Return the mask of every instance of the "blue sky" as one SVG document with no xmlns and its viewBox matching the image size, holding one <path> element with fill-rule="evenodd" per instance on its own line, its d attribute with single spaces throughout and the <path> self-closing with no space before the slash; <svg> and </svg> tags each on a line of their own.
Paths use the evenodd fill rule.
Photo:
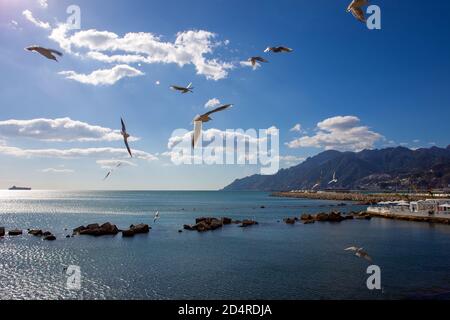
<svg viewBox="0 0 450 320">
<path fill-rule="evenodd" d="M 192 117 L 206 111 L 205 103 L 212 98 L 235 105 L 233 109 L 214 116 L 214 121 L 206 124 L 205 129 L 264 129 L 276 126 L 280 131 L 280 153 L 283 167 L 295 164 L 326 149 L 353 150 L 403 145 L 412 148 L 449 145 L 448 121 L 450 114 L 450 25 L 448 1 L 436 1 L 424 7 L 423 1 L 398 1 L 375 0 L 370 2 L 381 7 L 382 30 L 369 30 L 346 12 L 348 0 L 282 1 L 193 0 L 189 1 L 124 1 L 0 0 L 0 155 L 0 189 L 16 184 L 45 189 L 218 189 L 237 179 L 260 171 L 256 165 L 198 166 L 174 166 L 166 155 L 172 131 L 179 128 L 191 129 Z M 141 152 L 139 157 L 115 172 L 109 180 L 101 181 L 113 161 L 129 160 L 117 150 L 123 149 L 123 143 L 117 135 L 121 116 L 125 117 L 130 134 L 140 139 L 131 142 L 133 149 Z M 58 64 L 22 49 L 33 43 L 65 52 Z M 81 9 L 81 29 L 58 33 L 67 19 L 66 7 L 76 3 Z M 255 70 L 240 64 L 254 54 L 266 57 L 270 62 Z M 168 89 L 171 84 L 187 85 L 190 81 L 195 85 L 195 94 L 181 95 Z M 295 50 L 289 54 L 263 54 L 268 45 L 287 45 Z M 133 75 L 117 80 L 117 74 Z M 36 132 L 36 124 L 47 124 Z M 298 123 L 302 130 L 290 131 Z M 60 141 L 54 141 L 54 135 L 61 135 Z"/>
</svg>

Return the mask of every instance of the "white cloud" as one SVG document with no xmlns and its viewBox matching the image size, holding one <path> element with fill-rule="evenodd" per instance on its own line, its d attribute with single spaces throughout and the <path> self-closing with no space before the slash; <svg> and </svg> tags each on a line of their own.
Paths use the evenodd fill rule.
<svg viewBox="0 0 450 320">
<path fill-rule="evenodd" d="M 93 141 L 119 141 L 123 139 L 119 130 L 115 130 L 82 122 L 73 120 L 69 118 L 48 119 L 40 118 L 42 119 L 20 120 L 12 120 L 0 121 L 0 136 L 11 138 L 30 138 L 48 141 L 76 141 L 80 142 Z M 138 138 L 132 138 L 135 142 Z"/>
<path fill-rule="evenodd" d="M 205 108 L 213 108 L 219 106 L 221 104 L 220 100 L 216 98 L 214 98 L 210 99 L 205 105 Z"/>
<path fill-rule="evenodd" d="M 48 22 L 44 22 L 34 17 L 31 11 L 30 10 L 26 10 L 22 12 L 22 13 L 25 18 L 36 26 L 43 29 L 49 30 L 51 27 L 49 23 Z"/>
<path fill-rule="evenodd" d="M 38 4 L 43 8 L 47 8 L 48 6 L 48 1 L 46 0 L 38 0 Z"/>
<path fill-rule="evenodd" d="M 327 119 L 317 124 L 317 133 L 313 136 L 304 136 L 287 143 L 289 148 L 311 147 L 322 148 L 329 150 L 341 150 L 360 151 L 364 149 L 370 149 L 374 147 L 375 142 L 385 138 L 381 135 L 372 131 L 366 126 L 360 126 L 360 119 L 354 116 L 338 116 Z"/>
<path fill-rule="evenodd" d="M 97 70 L 89 74 L 79 74 L 74 71 L 63 71 L 59 73 L 67 78 L 84 84 L 96 85 L 112 85 L 114 84 L 123 78 L 128 77 L 135 77 L 145 75 L 142 72 L 130 66 L 126 65 L 118 65 L 110 69 L 105 69 Z"/>
<path fill-rule="evenodd" d="M 151 33 L 139 32 L 127 33 L 122 37 L 112 32 L 92 29 L 75 32 L 73 35 L 69 35 L 69 28 L 61 23 L 57 28 L 53 29 L 50 38 L 55 41 L 67 52 L 86 57 L 99 61 L 109 63 L 118 63 L 122 64 L 143 63 L 149 64 L 156 63 L 176 64 L 182 67 L 186 65 L 193 65 L 199 75 L 203 75 L 208 79 L 219 80 L 228 76 L 228 70 L 233 69 L 233 64 L 206 57 L 213 53 L 214 49 L 223 43 L 214 41 L 216 34 L 203 30 L 191 30 L 178 33 L 174 42 L 165 42 L 159 37 Z"/>
<path fill-rule="evenodd" d="M 121 165 L 122 166 L 137 166 L 136 164 L 130 161 L 116 159 L 113 159 L 109 160 L 97 160 L 96 163 L 101 166 L 102 169 L 111 169 L 116 168 L 120 163 Z"/>
<path fill-rule="evenodd" d="M 61 149 L 24 149 L 16 147 L 12 147 L 4 145 L 0 145 L 0 154 L 17 157 L 26 158 L 49 158 L 72 159 L 87 157 L 99 158 L 112 157 L 118 157 L 129 158 L 127 150 L 124 148 L 112 148 L 108 147 L 100 148 L 83 148 Z M 132 150 L 135 158 L 150 161 L 159 160 L 154 155 L 140 150 Z"/>
<path fill-rule="evenodd" d="M 297 124 L 292 128 L 289 130 L 292 132 L 301 132 L 302 130 L 301 124 Z"/>
<path fill-rule="evenodd" d="M 41 172 L 46 173 L 58 173 L 56 174 L 64 173 L 62 174 L 74 173 L 75 171 L 71 169 L 52 168 L 51 168 L 49 168 L 41 170 Z"/>
</svg>

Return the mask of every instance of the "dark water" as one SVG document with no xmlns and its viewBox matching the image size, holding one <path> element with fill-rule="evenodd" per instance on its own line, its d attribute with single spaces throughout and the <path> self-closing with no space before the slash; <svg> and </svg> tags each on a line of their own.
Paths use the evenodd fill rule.
<svg viewBox="0 0 450 320">
<path fill-rule="evenodd" d="M 340 208 L 334 207 L 337 202 L 274 198 L 265 193 L 203 192 L 75 192 L 33 191 L 31 192 L 0 192 L 0 225 L 9 228 L 38 228 L 52 231 L 59 238 L 54 243 L 27 236 L 0 239 L 0 299 L 38 299 L 362 299 L 449 298 L 450 286 L 450 226 L 376 219 L 359 221 L 345 221 L 339 224 L 326 223 L 287 225 L 279 221 L 286 217 L 332 210 L 360 210 L 365 208 L 348 206 Z M 98 238 L 84 237 L 64 238 L 73 228 L 84 224 L 108 221 L 125 228 L 134 223 L 149 223 L 152 227 L 150 234 L 124 240 L 121 236 Z M 177 232 L 185 224 L 190 224 L 199 216 L 226 216 L 235 219 L 251 218 L 261 222 L 258 226 L 245 229 L 232 225 L 211 233 Z M 368 262 L 345 252 L 345 248 L 353 245 L 365 247 L 381 270 L 382 291 L 369 291 L 366 286 Z M 67 290 L 65 269 L 69 264 L 81 267 L 82 283 L 80 291 Z M 161 219 L 154 225 L 153 216 L 156 209 L 161 212 Z"/>
</svg>

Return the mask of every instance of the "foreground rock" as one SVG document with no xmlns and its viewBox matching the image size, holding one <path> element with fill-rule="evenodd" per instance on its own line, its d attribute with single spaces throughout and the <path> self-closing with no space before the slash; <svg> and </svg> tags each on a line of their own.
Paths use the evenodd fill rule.
<svg viewBox="0 0 450 320">
<path fill-rule="evenodd" d="M 137 234 L 145 234 L 150 232 L 150 227 L 146 224 L 139 224 L 137 225 L 131 225 L 129 230 L 122 231 L 122 236 L 125 237 L 132 237 L 136 235 Z"/>
<path fill-rule="evenodd" d="M 55 241 L 56 239 L 57 238 L 53 235 L 51 234 L 46 236 L 42 239 L 45 241 Z"/>
<path fill-rule="evenodd" d="M 23 231 L 21 230 L 16 229 L 14 230 L 10 230 L 8 233 L 9 236 L 18 236 L 23 234 Z"/>
<path fill-rule="evenodd" d="M 35 229 L 37 230 L 29 230 L 28 233 L 29 234 L 33 236 L 34 236 L 38 237 L 43 236 L 43 231 L 41 230 Z"/>
<path fill-rule="evenodd" d="M 81 226 L 73 230 L 73 234 L 76 235 L 82 235 L 99 236 L 112 235 L 116 235 L 120 232 L 116 225 L 114 225 L 108 222 L 100 226 L 99 224 L 91 224 L 85 227 L 86 226 Z"/>
<path fill-rule="evenodd" d="M 258 222 L 251 220 L 243 220 L 240 226 L 240 227 L 244 228 L 256 225 L 258 225 Z"/>
<path fill-rule="evenodd" d="M 296 223 L 297 219 L 295 218 L 288 218 L 284 219 L 284 222 L 287 224 L 294 225 Z"/>
<path fill-rule="evenodd" d="M 0 227 L 0 237 L 6 236 L 5 235 L 5 228 L 4 227 Z"/>
<path fill-rule="evenodd" d="M 186 230 L 202 232 L 211 231 L 216 230 L 223 227 L 224 224 L 231 224 L 232 223 L 231 219 L 227 218 L 219 219 L 210 217 L 206 218 L 207 217 L 203 217 L 201 218 L 197 218 L 196 220 L 196 224 L 192 226 L 190 225 L 185 225 L 184 228 Z M 226 219 L 226 223 L 225 222 Z"/>
</svg>

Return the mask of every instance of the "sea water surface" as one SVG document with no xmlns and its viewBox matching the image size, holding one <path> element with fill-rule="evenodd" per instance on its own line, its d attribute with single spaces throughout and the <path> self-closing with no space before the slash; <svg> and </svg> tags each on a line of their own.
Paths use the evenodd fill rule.
<svg viewBox="0 0 450 320">
<path fill-rule="evenodd" d="M 53 232 L 58 239 L 51 243 L 28 235 L 0 238 L 0 299 L 373 299 L 448 298 L 450 289 L 450 226 L 379 219 L 345 221 L 341 223 L 326 223 L 285 225 L 283 218 L 334 210 L 346 211 L 366 209 L 349 203 L 344 207 L 337 207 L 337 202 L 278 198 L 259 192 L 219 192 L 73 191 L 1 191 L 0 196 L 0 225 L 10 229 L 38 228 Z M 72 229 L 82 224 L 111 222 L 124 229 L 131 224 L 144 223 L 150 224 L 153 230 L 147 235 L 140 235 L 133 238 L 80 236 L 66 239 Z M 235 219 L 256 219 L 260 225 L 244 229 L 232 224 L 214 232 L 202 233 L 186 231 L 179 233 L 184 224 L 191 224 L 200 216 L 229 217 Z M 381 269 L 382 290 L 368 291 L 366 284 L 368 263 L 343 250 L 352 245 L 364 247 Z M 65 269 L 70 265 L 79 266 L 81 271 L 81 290 L 68 290 Z M 153 224 L 153 213 L 158 210 L 162 216 Z"/>
</svg>

